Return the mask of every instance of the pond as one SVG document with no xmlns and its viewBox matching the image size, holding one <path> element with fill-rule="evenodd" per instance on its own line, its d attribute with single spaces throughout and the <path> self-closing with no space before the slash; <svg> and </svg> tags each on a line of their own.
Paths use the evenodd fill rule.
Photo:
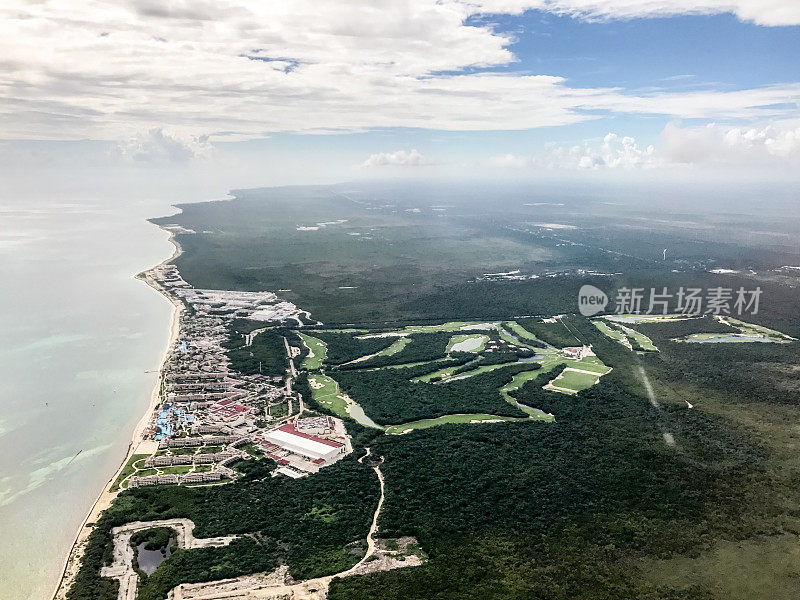
<svg viewBox="0 0 800 600">
<path fill-rule="evenodd" d="M 363 409 L 359 404 L 354 402 L 348 403 L 347 410 L 350 417 L 363 426 L 379 429 L 383 429 L 384 428 L 376 423 L 366 415 Z"/>
<path fill-rule="evenodd" d="M 171 547 L 175 538 L 171 538 L 168 545 L 165 549 L 149 550 L 146 547 L 148 542 L 141 542 L 137 547 L 137 560 L 140 570 L 149 575 L 153 573 L 161 563 L 165 561 L 171 554 Z"/>
</svg>

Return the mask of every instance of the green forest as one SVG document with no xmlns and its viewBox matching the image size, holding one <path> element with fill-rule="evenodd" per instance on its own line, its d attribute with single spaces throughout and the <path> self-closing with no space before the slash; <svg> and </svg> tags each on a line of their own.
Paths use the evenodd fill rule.
<svg viewBox="0 0 800 600">
<path fill-rule="evenodd" d="M 800 338 L 796 280 L 776 273 L 782 265 L 797 264 L 797 253 L 786 246 L 760 247 L 746 235 L 721 242 L 697 234 L 715 217 L 743 223 L 741 216 L 680 215 L 680 220 L 697 220 L 698 230 L 656 225 L 652 214 L 581 202 L 556 208 L 519 202 L 495 206 L 477 191 L 455 211 L 434 214 L 431 207 L 454 199 L 365 193 L 357 205 L 335 189 L 309 187 L 238 192 L 236 201 L 184 206 L 182 214 L 164 219 L 201 233 L 177 236 L 185 252 L 175 260 L 186 280 L 199 287 L 281 292 L 324 324 L 308 331 L 328 344 L 326 371 L 378 423 L 388 425 L 458 413 L 524 417 L 499 391 L 518 372 L 537 369 L 534 363 L 504 365 L 518 354 L 502 351 L 491 356 L 457 352 L 442 361 L 453 333 L 415 333 L 400 352 L 348 365 L 351 360 L 386 349 L 397 338 L 366 338 L 332 329 L 365 328 L 376 331 L 459 320 L 514 320 L 551 347 L 588 345 L 612 371 L 575 396 L 541 389 L 563 364 L 508 393 L 521 403 L 553 414 L 554 420 L 440 425 L 391 436 L 346 419 L 355 454 L 307 479 L 271 478 L 274 463 L 264 458 L 235 465 L 243 476 L 231 485 L 190 488 L 171 486 L 125 490 L 97 523 L 69 600 L 113 600 L 117 582 L 99 577 L 100 567 L 110 561 L 110 528 L 128 521 L 186 517 L 196 521 L 198 536 L 240 535 L 229 547 L 177 551 L 141 583 L 140 598 L 159 600 L 178 582 L 211 580 L 288 565 L 297 580 L 337 572 L 358 561 L 378 498 L 378 481 L 369 465 L 356 462 L 366 446 L 382 460 L 387 492 L 378 527 L 380 536 L 415 536 L 430 560 L 421 566 L 333 580 L 329 600 L 793 600 L 800 597 L 800 435 L 800 343 L 688 344 L 671 340 L 690 334 L 732 331 L 712 318 L 630 325 L 655 343 L 659 352 L 635 352 L 604 336 L 589 320 L 577 315 L 577 290 L 590 283 L 612 296 L 619 287 L 762 287 L 763 303 L 751 321 Z M 282 375 L 286 367 L 283 337 L 306 354 L 296 335 L 276 328 L 262 332 L 246 347 L 244 334 L 259 328 L 239 321 L 225 346 L 235 369 Z M 448 366 L 458 373 L 493 362 L 505 366 L 461 380 L 414 384 L 413 379 Z M 305 372 L 294 383 L 309 406 L 323 412 L 313 401 Z M 551 231 L 534 223 L 558 222 L 568 213 L 575 228 Z M 298 231 L 298 224 L 340 222 L 314 231 Z M 711 273 L 713 267 L 733 265 L 740 273 Z M 518 270 L 518 281 L 488 276 Z M 542 323 L 542 317 L 565 313 L 556 323 Z"/>
</svg>

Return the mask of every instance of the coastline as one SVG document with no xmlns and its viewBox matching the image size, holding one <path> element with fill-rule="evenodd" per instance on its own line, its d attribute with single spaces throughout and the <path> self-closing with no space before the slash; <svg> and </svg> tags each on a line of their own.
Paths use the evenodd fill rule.
<svg viewBox="0 0 800 600">
<path fill-rule="evenodd" d="M 88 538 L 94 528 L 88 524 L 96 522 L 102 512 L 109 507 L 121 490 L 112 492 L 111 488 L 130 459 L 143 441 L 143 433 L 159 401 L 163 369 L 168 359 L 170 350 L 178 338 L 180 331 L 180 318 L 185 306 L 180 301 L 166 293 L 147 276 L 149 272 L 174 260 L 182 254 L 182 249 L 173 232 L 169 232 L 168 241 L 174 245 L 173 254 L 153 267 L 135 275 L 135 279 L 141 280 L 167 299 L 172 305 L 172 315 L 169 338 L 159 364 L 157 381 L 152 391 L 149 405 L 133 431 L 126 454 L 117 469 L 102 489 L 76 533 L 75 539 L 65 559 L 62 574 L 51 596 L 52 600 L 65 600 L 68 591 L 79 569 Z"/>
</svg>

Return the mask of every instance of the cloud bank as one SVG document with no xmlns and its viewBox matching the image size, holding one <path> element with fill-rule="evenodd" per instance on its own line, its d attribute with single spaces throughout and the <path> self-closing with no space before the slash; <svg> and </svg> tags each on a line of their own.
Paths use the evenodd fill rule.
<svg viewBox="0 0 800 600">
<path fill-rule="evenodd" d="M 361 166 L 367 168 L 381 166 L 425 166 L 437 164 L 436 162 L 429 159 L 421 154 L 417 150 L 413 149 L 409 153 L 404 150 L 400 150 L 390 153 L 377 153 L 370 155 L 366 161 Z"/>
<path fill-rule="evenodd" d="M 486 162 L 487 166 L 494 169 L 589 170 L 635 170 L 665 168 L 709 167 L 740 171 L 768 171 L 797 172 L 800 168 L 800 121 L 787 121 L 752 127 L 739 127 L 714 124 L 698 127 L 683 127 L 674 123 L 668 124 L 662 132 L 657 145 L 642 146 L 632 137 L 609 133 L 601 140 L 588 140 L 579 145 L 567 146 L 548 143 L 541 152 L 530 155 L 505 154 L 489 157 Z"/>
<path fill-rule="evenodd" d="M 283 2 L 157 0 L 6 0 L 0 9 L 0 134 L 5 139 L 126 139 L 162 127 L 186 138 L 210 134 L 212 141 L 262 136 L 272 132 L 348 132 L 391 127 L 455 130 L 513 130 L 572 124 L 613 113 L 666 115 L 675 118 L 742 119 L 786 118 L 797 113 L 800 85 L 795 83 L 732 91 L 642 93 L 615 88 L 574 88 L 563 77 L 487 70 L 515 63 L 510 35 L 467 20 L 478 14 L 517 14 L 531 8 L 583 19 L 620 19 L 728 12 L 765 26 L 800 23 L 798 3 L 793 0 L 690 1 L 686 0 L 481 0 L 387 0 L 378 4 L 348 0 L 287 0 Z"/>
<path fill-rule="evenodd" d="M 145 133 L 136 135 L 118 144 L 115 151 L 120 155 L 135 162 L 154 164 L 171 164 L 184 163 L 196 158 L 207 157 L 211 155 L 213 151 L 207 136 L 183 139 L 179 136 L 167 133 L 160 128 L 155 128 Z"/>
</svg>

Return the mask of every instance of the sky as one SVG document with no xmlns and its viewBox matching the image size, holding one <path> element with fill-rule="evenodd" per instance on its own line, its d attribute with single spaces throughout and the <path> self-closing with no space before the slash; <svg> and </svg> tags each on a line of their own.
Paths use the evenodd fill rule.
<svg viewBox="0 0 800 600">
<path fill-rule="evenodd" d="M 0 7 L 0 174 L 30 180 L 38 171 L 65 180 L 79 173 L 93 181 L 121 172 L 155 181 L 177 176 L 211 181 L 223 176 L 230 187 L 400 176 L 560 177 L 607 173 L 630 178 L 687 177 L 745 177 L 773 181 L 800 180 L 800 3 L 796 0 L 285 0 L 276 3 L 236 0 L 5 0 Z"/>
</svg>

